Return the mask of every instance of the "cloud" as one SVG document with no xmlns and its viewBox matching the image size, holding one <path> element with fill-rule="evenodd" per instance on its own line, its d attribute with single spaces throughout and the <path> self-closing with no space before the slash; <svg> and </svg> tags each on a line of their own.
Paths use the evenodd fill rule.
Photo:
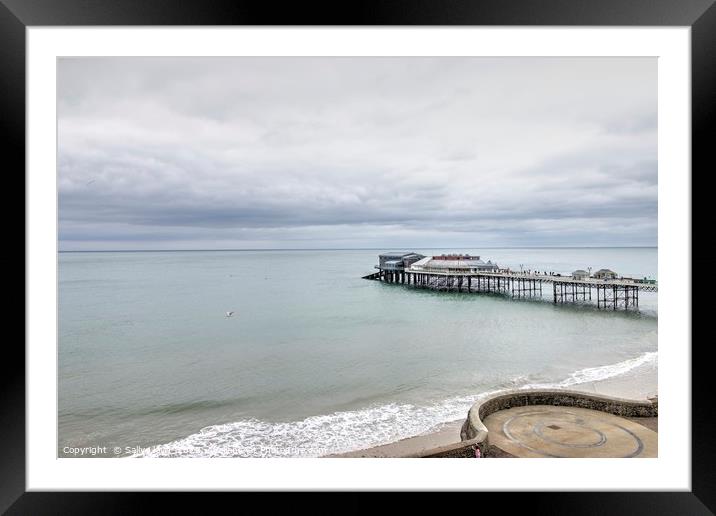
<svg viewBox="0 0 716 516">
<path fill-rule="evenodd" d="M 60 249 L 193 248 L 461 246 L 500 245 L 655 245 L 657 196 L 656 127 L 656 60 L 651 58 L 65 58 L 58 65 L 58 164 Z"/>
</svg>

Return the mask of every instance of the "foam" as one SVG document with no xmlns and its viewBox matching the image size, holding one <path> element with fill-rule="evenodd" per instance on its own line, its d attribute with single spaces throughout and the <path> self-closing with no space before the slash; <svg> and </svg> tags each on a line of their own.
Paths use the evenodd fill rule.
<svg viewBox="0 0 716 516">
<path fill-rule="evenodd" d="M 624 375 L 637 368 L 644 366 L 651 366 L 656 367 L 658 359 L 658 352 L 646 352 L 638 356 L 618 363 L 602 366 L 582 369 L 572 373 L 565 379 L 557 383 L 545 384 L 527 384 L 521 387 L 522 389 L 557 387 L 563 388 L 581 384 L 597 382 L 618 376 Z"/>
<path fill-rule="evenodd" d="M 314 457 L 372 447 L 436 430 L 444 423 L 464 418 L 471 405 L 480 399 L 503 389 L 498 389 L 476 395 L 453 397 L 443 401 L 423 406 L 393 403 L 368 407 L 364 409 L 314 416 L 299 421 L 281 422 L 269 422 L 256 419 L 248 419 L 226 424 L 209 426 L 196 433 L 172 442 L 151 447 L 133 456 L 138 457 Z M 544 384 L 529 384 L 526 377 L 519 377 L 507 383 L 504 387 L 524 389 L 533 388 L 563 388 L 624 375 L 641 366 L 656 366 L 658 356 L 657 352 L 646 352 L 634 358 L 613 364 L 582 369 L 574 372 L 558 383 Z"/>
</svg>

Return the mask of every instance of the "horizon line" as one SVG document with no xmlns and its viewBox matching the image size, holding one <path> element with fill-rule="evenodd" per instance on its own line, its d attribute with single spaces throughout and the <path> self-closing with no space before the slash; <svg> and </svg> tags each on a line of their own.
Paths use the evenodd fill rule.
<svg viewBox="0 0 716 516">
<path fill-rule="evenodd" d="M 58 253 L 81 253 L 124 252 L 204 252 L 208 251 L 223 252 L 271 251 L 341 251 L 364 250 L 377 250 L 394 249 L 390 247 L 335 248 L 326 247 L 328 248 L 213 248 L 191 249 L 104 249 L 74 250 L 58 250 Z M 578 249 L 606 249 L 610 248 L 627 249 L 631 249 L 658 248 L 658 245 L 628 246 L 606 245 L 602 246 L 514 246 L 442 247 L 406 246 L 396 247 L 402 250 L 411 249 L 432 249 L 437 250 L 460 249 Z"/>
</svg>

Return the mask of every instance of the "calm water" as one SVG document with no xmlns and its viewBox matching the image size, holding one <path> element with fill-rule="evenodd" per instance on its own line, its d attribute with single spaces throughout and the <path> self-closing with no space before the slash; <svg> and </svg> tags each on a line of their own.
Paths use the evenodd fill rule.
<svg viewBox="0 0 716 516">
<path fill-rule="evenodd" d="M 255 251 L 60 253 L 59 263 L 59 456 L 67 446 L 118 446 L 123 450 L 155 446 L 144 455 L 197 456 L 312 456 L 361 448 L 425 432 L 446 421 L 462 418 L 478 394 L 493 389 L 539 383 L 568 385 L 621 373 L 656 358 L 657 340 L 656 294 L 640 296 L 641 313 L 613 313 L 586 307 L 554 306 L 548 301 L 513 301 L 494 295 L 440 293 L 364 280 L 360 276 L 373 272 L 378 250 L 343 251 Z M 657 276 L 657 249 L 460 249 L 515 269 L 520 267 L 568 273 L 577 268 L 610 268 L 625 276 Z M 427 255 L 445 252 L 415 249 Z"/>
</svg>

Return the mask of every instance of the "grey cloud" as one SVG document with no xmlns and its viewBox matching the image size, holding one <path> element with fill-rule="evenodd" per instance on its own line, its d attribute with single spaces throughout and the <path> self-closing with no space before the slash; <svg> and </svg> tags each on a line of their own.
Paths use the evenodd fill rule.
<svg viewBox="0 0 716 516">
<path fill-rule="evenodd" d="M 278 247 L 388 246 L 535 245 L 655 245 L 656 239 L 657 177 L 656 150 L 656 61 L 651 58 L 350 58 L 75 58 L 59 60 L 58 105 L 59 220 L 61 248 Z"/>
<path fill-rule="evenodd" d="M 657 131 L 657 115 L 655 111 L 648 113 L 635 113 L 631 116 L 625 116 L 619 119 L 610 120 L 604 124 L 605 130 L 611 132 L 619 134 L 626 133 L 635 133 Z"/>
</svg>

